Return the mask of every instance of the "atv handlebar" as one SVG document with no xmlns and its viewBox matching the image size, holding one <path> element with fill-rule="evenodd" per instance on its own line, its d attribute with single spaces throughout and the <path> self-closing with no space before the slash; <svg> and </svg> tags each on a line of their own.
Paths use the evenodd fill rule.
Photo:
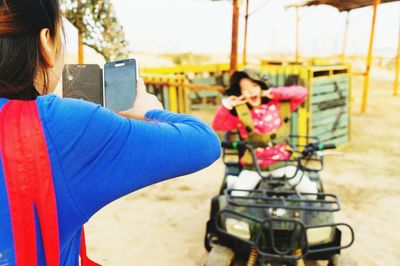
<svg viewBox="0 0 400 266">
<path fill-rule="evenodd" d="M 289 165 L 294 165 L 299 168 L 306 170 L 319 171 L 323 169 L 323 155 L 319 152 L 330 149 L 335 149 L 336 145 L 331 143 L 329 144 L 322 144 L 317 137 L 308 137 L 308 136 L 303 138 L 307 139 L 308 144 L 304 145 L 295 144 L 295 146 L 289 142 L 287 142 L 288 146 L 292 147 L 294 153 L 292 159 L 286 160 L 272 160 L 278 162 L 286 161 Z M 225 138 L 221 143 L 221 145 L 224 150 L 224 155 L 233 155 L 236 153 L 229 152 L 229 150 L 235 150 L 239 151 L 235 154 L 241 154 L 246 150 L 248 151 L 253 161 L 253 165 L 255 169 L 262 178 L 270 178 L 272 177 L 267 177 L 261 173 L 261 170 L 258 164 L 258 159 L 255 154 L 255 148 L 261 148 L 270 147 L 271 143 L 259 142 L 246 141 L 240 140 L 231 141 L 227 140 L 229 138 Z M 299 138 L 303 136 L 299 136 L 293 135 L 292 138 Z M 287 179 L 291 179 L 291 177 L 286 177 Z M 314 165 L 318 165 L 317 167 Z"/>
<path fill-rule="evenodd" d="M 329 149 L 336 149 L 336 145 L 334 144 L 330 144 L 314 143 L 310 143 L 306 145 L 301 153 L 304 157 L 310 156 L 314 154 L 318 151 L 321 151 Z"/>
<path fill-rule="evenodd" d="M 221 144 L 222 148 L 231 149 L 237 149 L 244 148 L 246 147 L 246 143 L 243 141 L 222 141 Z"/>
<path fill-rule="evenodd" d="M 263 172 L 259 164 L 259 160 L 256 156 L 255 151 L 255 147 L 260 148 L 269 147 L 271 144 L 260 142 L 233 141 L 221 141 L 221 145 L 223 149 L 231 149 L 239 151 L 243 151 L 247 150 L 251 158 L 254 169 L 262 179 L 270 179 L 271 181 L 280 182 L 283 180 L 288 180 L 294 178 L 297 174 L 300 169 L 300 162 L 297 158 L 291 159 L 280 160 L 280 159 L 270 159 L 268 160 L 273 161 L 276 163 L 283 162 L 286 166 L 291 165 L 295 166 L 296 170 L 290 175 L 292 176 L 287 176 L 286 173 L 283 173 L 283 176 L 274 176 L 268 172 Z M 224 154 L 230 154 L 224 150 Z"/>
<path fill-rule="evenodd" d="M 254 146 L 259 147 L 267 147 L 270 145 L 262 142 L 255 142 L 237 141 L 222 141 L 221 144 L 222 148 L 231 149 L 250 149 Z"/>
<path fill-rule="evenodd" d="M 322 148 L 323 150 L 330 149 L 336 149 L 336 144 L 322 144 L 323 147 Z"/>
</svg>

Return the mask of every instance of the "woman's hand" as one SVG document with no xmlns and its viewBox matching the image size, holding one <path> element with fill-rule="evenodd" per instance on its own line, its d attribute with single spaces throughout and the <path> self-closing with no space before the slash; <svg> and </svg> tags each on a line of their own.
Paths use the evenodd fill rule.
<svg viewBox="0 0 400 266">
<path fill-rule="evenodd" d="M 267 97 L 265 98 L 273 99 L 273 94 L 271 90 L 270 89 L 268 90 L 264 90 L 262 93 L 262 97 Z"/>
<path fill-rule="evenodd" d="M 146 91 L 146 87 L 144 83 L 143 79 L 139 78 L 137 82 L 137 92 L 135 101 L 133 107 L 125 111 L 119 112 L 119 114 L 123 116 L 128 118 L 139 119 L 144 119 L 147 112 L 155 109 L 164 110 L 164 109 L 161 103 L 155 95 L 151 94 Z"/>
</svg>

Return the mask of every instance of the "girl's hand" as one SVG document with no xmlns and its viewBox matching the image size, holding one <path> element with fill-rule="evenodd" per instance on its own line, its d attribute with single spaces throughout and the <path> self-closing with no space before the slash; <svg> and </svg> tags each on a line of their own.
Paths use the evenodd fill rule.
<svg viewBox="0 0 400 266">
<path fill-rule="evenodd" d="M 151 94 L 146 91 L 146 87 L 144 83 L 143 79 L 139 78 L 137 82 L 137 92 L 133 107 L 125 111 L 118 113 L 121 115 L 129 118 L 140 119 L 144 119 L 145 115 L 148 111 L 156 109 L 163 110 L 165 110 L 164 109 L 162 105 L 155 95 Z"/>
<path fill-rule="evenodd" d="M 262 93 L 262 97 L 267 97 L 265 98 L 273 99 L 273 94 L 271 90 L 264 90 Z"/>
<path fill-rule="evenodd" d="M 242 96 L 237 97 L 239 96 L 232 96 L 228 97 L 229 103 L 232 107 L 235 107 L 239 105 L 243 104 L 247 102 L 247 98 L 246 100 L 245 96 L 241 95 Z"/>
</svg>

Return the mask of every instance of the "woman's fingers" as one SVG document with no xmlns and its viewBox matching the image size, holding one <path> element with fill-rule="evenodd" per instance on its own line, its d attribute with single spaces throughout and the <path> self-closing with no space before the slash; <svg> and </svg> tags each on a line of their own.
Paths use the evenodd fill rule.
<svg viewBox="0 0 400 266">
<path fill-rule="evenodd" d="M 124 116 L 132 118 L 140 119 L 144 119 L 145 114 L 149 111 L 151 110 L 158 109 L 163 110 L 163 107 L 159 100 L 158 100 L 156 96 L 151 94 L 146 91 L 146 87 L 144 81 L 140 77 L 137 81 L 137 94 L 136 99 L 132 108 L 123 112 Z"/>
<path fill-rule="evenodd" d="M 137 94 L 141 94 L 146 93 L 146 87 L 143 79 L 142 78 L 138 78 L 137 83 Z"/>
</svg>

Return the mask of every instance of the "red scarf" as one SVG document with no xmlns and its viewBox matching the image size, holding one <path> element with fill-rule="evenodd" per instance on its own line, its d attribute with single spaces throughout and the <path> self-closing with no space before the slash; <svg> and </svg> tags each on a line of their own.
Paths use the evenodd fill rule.
<svg viewBox="0 0 400 266">
<path fill-rule="evenodd" d="M 16 261 L 17 266 L 37 266 L 37 251 L 34 209 L 36 208 L 43 241 L 45 257 L 47 266 L 60 266 L 60 251 L 59 232 L 56 200 L 50 162 L 44 133 L 35 101 L 12 101 L 6 102 L 0 113 L 0 145 L 11 218 Z M 81 266 L 95 266 L 100 265 L 93 262 L 87 257 L 84 234 L 82 229 L 81 254 Z"/>
</svg>

